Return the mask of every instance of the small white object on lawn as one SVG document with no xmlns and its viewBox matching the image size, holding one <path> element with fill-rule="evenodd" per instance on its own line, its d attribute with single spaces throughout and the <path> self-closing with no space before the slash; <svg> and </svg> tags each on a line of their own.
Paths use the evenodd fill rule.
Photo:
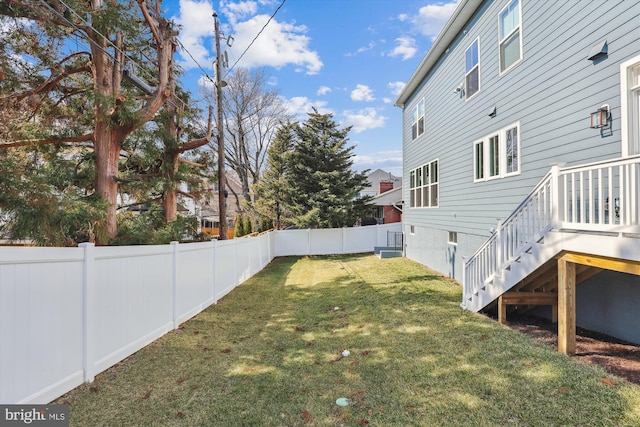
<svg viewBox="0 0 640 427">
<path fill-rule="evenodd" d="M 344 398 L 338 398 L 336 401 L 336 405 L 341 406 L 346 406 L 349 404 L 349 400 L 348 399 L 343 397 Z"/>
<path fill-rule="evenodd" d="M 350 351 L 345 349 L 344 351 L 343 349 L 342 356 L 344 357 L 348 357 L 350 355 Z"/>
</svg>

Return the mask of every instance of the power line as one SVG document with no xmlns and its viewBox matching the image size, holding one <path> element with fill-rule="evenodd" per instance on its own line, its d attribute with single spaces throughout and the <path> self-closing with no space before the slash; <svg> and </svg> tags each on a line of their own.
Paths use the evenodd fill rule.
<svg viewBox="0 0 640 427">
<path fill-rule="evenodd" d="M 179 40 L 177 40 L 178 43 L 182 50 L 184 50 L 192 60 L 200 69 L 204 74 L 206 77 L 210 82 L 215 84 L 214 80 L 210 77 L 206 71 L 198 62 L 193 56 Z"/>
<path fill-rule="evenodd" d="M 246 53 L 268 25 L 282 7 L 284 4 L 286 0 L 282 0 L 282 1 L 278 7 L 270 17 L 263 27 L 262 28 L 257 34 L 251 42 L 235 62 L 228 70 L 225 74 L 225 76 L 233 69 Z"/>
</svg>

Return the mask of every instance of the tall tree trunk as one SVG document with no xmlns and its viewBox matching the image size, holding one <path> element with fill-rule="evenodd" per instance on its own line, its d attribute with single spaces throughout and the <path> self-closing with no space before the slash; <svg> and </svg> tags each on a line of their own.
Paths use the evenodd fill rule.
<svg viewBox="0 0 640 427">
<path fill-rule="evenodd" d="M 118 172 L 118 165 L 121 146 L 120 138 L 116 131 L 112 129 L 108 129 L 105 123 L 98 122 L 96 126 L 95 139 L 96 172 L 95 185 L 96 193 L 103 199 L 108 202 L 106 220 L 103 230 L 99 227 L 97 235 L 96 243 L 101 244 L 107 244 L 108 240 L 114 238 L 117 232 L 117 221 L 116 223 L 118 185 L 116 180 Z"/>
</svg>

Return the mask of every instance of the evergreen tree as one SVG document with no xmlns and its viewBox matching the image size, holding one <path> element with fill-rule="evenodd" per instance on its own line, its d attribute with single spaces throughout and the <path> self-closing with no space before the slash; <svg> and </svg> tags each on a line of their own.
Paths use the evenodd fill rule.
<svg viewBox="0 0 640 427">
<path fill-rule="evenodd" d="M 288 207 L 291 211 L 290 222 L 299 227 L 304 228 L 312 227 L 329 228 L 352 226 L 371 209 L 368 205 L 370 197 L 361 198 L 360 193 L 367 185 L 366 171 L 360 173 L 353 171 L 353 146 L 347 146 L 347 137 L 350 127 L 339 129 L 331 114 L 319 114 L 315 109 L 306 122 L 295 127 L 295 144 L 287 160 L 286 189 Z"/>
<path fill-rule="evenodd" d="M 176 30 L 172 21 L 161 15 L 161 0 L 129 2 L 110 1 L 26 2 L 19 0 L 4 0 L 0 5 L 0 33 L 9 21 L 12 37 L 0 37 L 0 67 L 3 75 L 0 79 L 0 138 L 7 142 L 0 145 L 0 149 L 46 145 L 75 144 L 83 151 L 88 143 L 93 147 L 95 175 L 89 192 L 101 201 L 105 214 L 92 220 L 92 229 L 96 229 L 95 242 L 105 243 L 116 235 L 116 220 L 119 160 L 124 141 L 137 129 L 152 119 L 172 94 L 170 79 L 173 72 Z M 124 52 L 140 52 L 136 71 L 155 84 L 140 88 L 123 81 L 123 72 L 130 69 Z"/>
<path fill-rule="evenodd" d="M 244 222 L 244 229 L 245 235 L 249 235 L 249 234 L 253 233 L 253 225 L 250 216 L 246 215 L 248 216 L 244 216 L 243 220 Z"/>
<path fill-rule="evenodd" d="M 245 235 L 246 233 L 245 226 L 245 222 L 242 215 L 241 214 L 237 214 L 235 219 L 235 223 L 234 236 L 237 237 L 241 237 Z"/>
<path fill-rule="evenodd" d="M 287 207 L 288 198 L 287 189 L 287 172 L 289 157 L 295 141 L 295 132 L 296 124 L 286 123 L 279 127 L 274 138 L 271 142 L 268 152 L 267 165 L 262 177 L 254 187 L 254 191 L 256 199 L 251 206 L 257 213 L 260 217 L 272 219 L 272 224 L 269 228 L 281 229 L 283 218 L 289 215 Z"/>
</svg>

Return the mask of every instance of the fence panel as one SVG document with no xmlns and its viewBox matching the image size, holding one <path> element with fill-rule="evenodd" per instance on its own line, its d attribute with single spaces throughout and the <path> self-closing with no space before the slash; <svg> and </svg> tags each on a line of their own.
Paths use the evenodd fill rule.
<svg viewBox="0 0 640 427">
<path fill-rule="evenodd" d="M 217 241 L 216 244 L 215 271 L 215 297 L 216 301 L 220 299 L 231 291 L 236 285 L 237 277 L 235 272 L 236 268 L 236 242 L 241 239 Z"/>
<path fill-rule="evenodd" d="M 92 381 L 96 375 L 142 348 L 215 302 L 270 263 L 275 256 L 367 252 L 385 241 L 387 229 L 402 230 L 399 224 L 391 226 L 377 226 L 328 230 L 297 230 L 273 232 L 250 238 L 187 244 L 176 244 L 156 246 L 99 247 L 83 243 L 80 248 L 39 248 L 0 247 L 0 403 L 47 403 L 86 381 Z"/>
<path fill-rule="evenodd" d="M 278 230 L 274 232 L 275 242 L 275 256 L 281 256 L 308 255 L 309 251 L 309 234 L 310 230 Z"/>
<path fill-rule="evenodd" d="M 94 328 L 90 331 L 101 339 L 96 340 L 93 353 L 95 360 L 93 368 L 96 374 L 134 353 L 173 328 L 173 251 L 171 246 L 95 247 L 96 287 L 93 300 L 89 301 Z"/>
<path fill-rule="evenodd" d="M 83 250 L 79 248 L 0 248 L 0 403 L 12 403 L 47 402 L 83 383 Z"/>
<path fill-rule="evenodd" d="M 343 229 L 316 229 L 310 230 L 309 237 L 310 241 L 308 255 L 321 255 L 338 254 L 343 252 Z"/>
<path fill-rule="evenodd" d="M 236 244 L 236 259 L 235 284 L 236 286 L 251 277 L 250 271 L 251 267 L 250 263 L 251 259 L 250 252 L 253 245 L 253 239 L 249 237 L 241 239 L 237 239 Z"/>
<path fill-rule="evenodd" d="M 214 290 L 212 285 L 214 281 L 214 262 L 215 250 L 213 242 L 198 243 L 177 245 L 176 298 L 176 319 L 177 323 L 174 327 L 194 316 L 214 303 Z"/>
</svg>

